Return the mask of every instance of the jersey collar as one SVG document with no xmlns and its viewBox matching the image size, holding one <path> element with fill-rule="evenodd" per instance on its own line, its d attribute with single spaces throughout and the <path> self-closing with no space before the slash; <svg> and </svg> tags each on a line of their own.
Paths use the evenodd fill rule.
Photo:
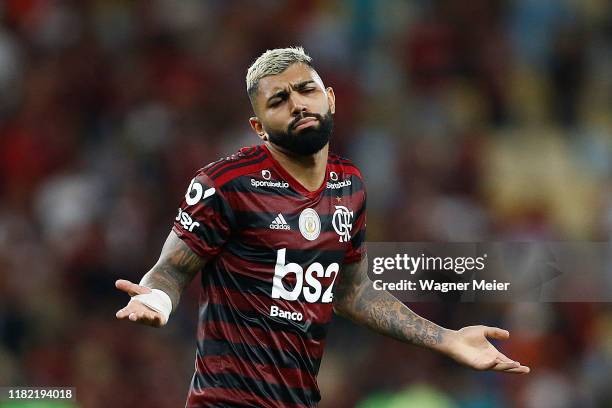
<svg viewBox="0 0 612 408">
<path fill-rule="evenodd" d="M 307 189 L 297 180 L 283 168 L 281 164 L 273 157 L 268 148 L 265 144 L 261 144 L 263 148 L 274 168 L 289 185 L 296 191 L 307 198 L 312 199 L 318 196 L 326 187 L 329 177 L 329 162 L 326 163 L 326 167 L 324 179 L 321 185 L 317 190 L 311 191 Z"/>
</svg>

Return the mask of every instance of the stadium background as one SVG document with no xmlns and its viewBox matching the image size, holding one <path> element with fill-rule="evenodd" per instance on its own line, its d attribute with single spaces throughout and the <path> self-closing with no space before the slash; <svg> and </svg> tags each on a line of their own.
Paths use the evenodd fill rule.
<svg viewBox="0 0 612 408">
<path fill-rule="evenodd" d="M 242 146 L 259 142 L 247 126 L 250 110 L 243 79 L 248 66 L 264 49 L 301 43 L 312 56 L 325 83 L 335 88 L 338 109 L 332 147 L 360 164 L 369 186 L 368 241 L 609 240 L 612 226 L 612 3 L 605 0 L 285 1 L 86 1 L 8 0 L 0 3 L 0 385 L 75 385 L 81 407 L 182 407 L 193 368 L 197 288 L 194 282 L 168 327 L 158 330 L 117 322 L 113 314 L 128 300 L 112 285 L 117 277 L 137 281 L 155 261 L 194 169 Z M 423 315 L 451 328 L 480 323 L 503 326 L 514 334 L 502 350 L 532 367 L 532 375 L 519 377 L 469 371 L 433 353 L 397 343 L 335 318 L 319 379 L 323 397 L 321 407 L 538 407 L 612 407 L 612 307 L 605 303 L 427 304 L 413 305 Z M 603 282 L 583 282 L 580 291 L 602 286 Z"/>
</svg>

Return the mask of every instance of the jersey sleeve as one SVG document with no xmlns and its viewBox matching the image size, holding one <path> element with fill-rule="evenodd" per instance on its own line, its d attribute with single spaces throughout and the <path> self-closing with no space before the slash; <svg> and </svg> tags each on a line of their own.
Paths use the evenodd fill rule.
<svg viewBox="0 0 612 408">
<path fill-rule="evenodd" d="M 355 213 L 355 220 L 352 227 L 351 236 L 346 254 L 345 255 L 343 263 L 348 264 L 360 261 L 366 256 L 366 245 L 365 241 L 366 225 L 366 202 L 367 195 L 364 189 L 362 203 L 358 210 Z"/>
<path fill-rule="evenodd" d="M 232 230 L 232 211 L 228 202 L 214 183 L 203 171 L 199 171 L 191 181 L 179 208 L 172 229 L 195 253 L 206 259 L 216 256 L 222 249 Z"/>
</svg>

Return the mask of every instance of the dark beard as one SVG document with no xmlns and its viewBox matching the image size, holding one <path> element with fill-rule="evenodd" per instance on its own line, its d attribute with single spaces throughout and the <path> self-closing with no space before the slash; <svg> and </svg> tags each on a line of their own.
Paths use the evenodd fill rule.
<svg viewBox="0 0 612 408">
<path fill-rule="evenodd" d="M 296 117 L 289 125 L 286 131 L 282 132 L 271 131 L 267 131 L 270 142 L 296 155 L 305 156 L 311 155 L 320 151 L 329 141 L 333 128 L 333 115 L 329 109 L 325 115 L 313 113 L 306 113 L 301 116 Z M 308 127 L 296 133 L 294 128 L 296 123 L 306 117 L 313 117 L 319 120 L 319 124 L 314 126 Z"/>
</svg>

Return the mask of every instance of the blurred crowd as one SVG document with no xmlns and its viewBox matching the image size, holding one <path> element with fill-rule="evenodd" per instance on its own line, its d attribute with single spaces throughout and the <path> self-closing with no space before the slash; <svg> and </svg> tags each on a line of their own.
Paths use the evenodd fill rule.
<svg viewBox="0 0 612 408">
<path fill-rule="evenodd" d="M 243 146 L 260 142 L 247 123 L 251 114 L 244 77 L 251 62 L 266 49 L 297 44 L 305 46 L 326 85 L 334 87 L 337 103 L 332 149 L 359 164 L 369 185 L 368 241 L 456 241 L 557 240 L 608 241 L 612 232 L 612 5 L 608 0 L 338 0 L 334 1 L 126 0 L 5 0 L 0 3 L 0 385 L 64 385 L 77 387 L 78 407 L 182 407 L 193 369 L 198 285 L 194 281 L 168 327 L 158 330 L 117 322 L 113 314 L 129 300 L 113 288 L 117 277 L 138 281 L 156 260 L 194 170 Z M 509 328 L 513 337 L 501 346 L 504 352 L 532 367 L 532 375 L 517 377 L 468 371 L 437 355 L 378 336 L 337 318 L 332 328 L 319 378 L 323 408 L 570 407 L 612 407 L 612 307 L 605 303 L 423 304 L 410 305 L 427 317 L 450 328 L 481 323 Z"/>
</svg>

